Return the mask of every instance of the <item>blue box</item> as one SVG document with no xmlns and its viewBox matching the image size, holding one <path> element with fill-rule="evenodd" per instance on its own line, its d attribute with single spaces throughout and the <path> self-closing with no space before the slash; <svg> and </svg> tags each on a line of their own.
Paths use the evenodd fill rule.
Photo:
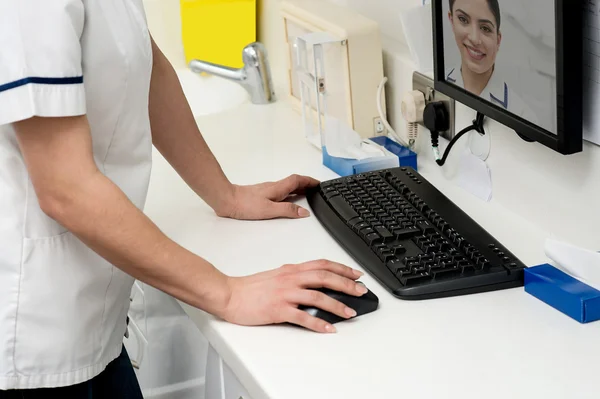
<svg viewBox="0 0 600 399">
<path fill-rule="evenodd" d="M 326 147 L 322 147 L 323 160 L 323 164 L 341 176 L 348 176 L 360 173 L 400 166 L 405 167 L 411 167 L 417 171 L 417 154 L 406 148 L 400 145 L 394 141 L 384 136 L 369 139 L 380 145 L 398 157 L 397 164 L 395 158 L 374 158 L 361 160 L 333 157 L 327 152 Z"/>
<path fill-rule="evenodd" d="M 370 138 L 370 140 L 382 146 L 392 153 L 397 155 L 400 161 L 400 166 L 405 167 L 410 167 L 417 171 L 418 171 L 417 164 L 417 154 L 409 149 L 403 146 L 389 138 L 385 136 L 380 136 L 376 137 Z"/>
<path fill-rule="evenodd" d="M 537 298 L 568 316 L 581 323 L 588 323 L 600 320 L 600 291 L 572 277 L 558 269 L 548 264 L 545 264 L 525 269 L 524 272 L 524 287 L 526 292 Z"/>
</svg>

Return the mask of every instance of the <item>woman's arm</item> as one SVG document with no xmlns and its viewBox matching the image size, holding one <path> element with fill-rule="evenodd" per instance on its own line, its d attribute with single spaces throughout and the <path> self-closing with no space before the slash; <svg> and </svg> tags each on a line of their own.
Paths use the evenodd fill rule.
<svg viewBox="0 0 600 399">
<path fill-rule="evenodd" d="M 216 159 L 203 138 L 198 128 L 175 71 L 172 66 L 152 39 L 153 59 L 153 66 L 150 90 L 149 109 L 153 141 L 155 146 L 190 187 L 201 197 L 219 214 L 227 214 L 229 208 L 233 206 L 234 187 L 228 180 Z"/>
<path fill-rule="evenodd" d="M 332 326 L 297 309 L 298 304 L 320 307 L 344 318 L 352 315 L 344 305 L 307 288 L 325 287 L 355 295 L 363 293 L 354 281 L 360 275 L 348 267 L 324 261 L 283 267 L 272 271 L 242 278 L 230 278 L 219 271 L 207 261 L 183 248 L 168 238 L 139 210 L 134 206 L 120 189 L 97 169 L 93 156 L 90 129 L 86 116 L 79 117 L 31 118 L 14 124 L 18 142 L 40 205 L 43 211 L 74 234 L 99 255 L 128 274 L 165 292 L 191 305 L 234 323 L 255 325 L 288 322 L 299 324 L 316 331 L 329 332 L 334 330 Z"/>
</svg>

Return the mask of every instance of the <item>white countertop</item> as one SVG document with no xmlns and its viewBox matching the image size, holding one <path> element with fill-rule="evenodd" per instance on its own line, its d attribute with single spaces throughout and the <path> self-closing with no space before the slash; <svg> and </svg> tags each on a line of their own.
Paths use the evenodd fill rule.
<svg viewBox="0 0 600 399">
<path fill-rule="evenodd" d="M 322 335 L 292 326 L 242 327 L 217 320 L 204 312 L 182 304 L 191 318 L 248 390 L 253 399 L 388 398 L 545 398 L 597 398 L 600 394 L 600 323 L 581 325 L 529 295 L 521 288 L 468 296 L 415 302 L 396 299 L 367 274 L 360 279 L 380 298 L 380 307 L 376 312 L 337 324 L 338 334 Z M 274 268 L 284 264 L 326 258 L 363 270 L 328 234 L 315 217 L 305 219 L 246 222 L 218 218 L 185 184 L 156 151 L 155 161 L 145 213 L 170 237 L 188 249 L 202 256 L 229 275 L 246 275 Z M 282 178 L 292 173 L 307 174 L 324 181 L 338 176 L 321 164 L 321 153 L 304 140 L 301 117 L 283 100 L 268 106 L 245 105 L 214 115 L 197 117 L 200 129 L 230 179 L 236 183 L 247 184 Z M 542 250 L 544 241 L 550 235 L 494 204 L 482 202 L 445 179 L 440 168 L 429 162 L 419 164 L 420 173 L 457 204 L 529 266 L 548 262 Z M 303 198 L 299 204 L 309 207 Z"/>
</svg>

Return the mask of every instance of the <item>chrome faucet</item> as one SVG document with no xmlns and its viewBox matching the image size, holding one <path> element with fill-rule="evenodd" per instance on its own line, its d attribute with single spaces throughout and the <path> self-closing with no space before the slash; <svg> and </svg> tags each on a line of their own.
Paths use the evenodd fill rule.
<svg viewBox="0 0 600 399">
<path fill-rule="evenodd" d="M 271 72 L 268 60 L 267 52 L 263 44 L 255 42 L 246 46 L 242 52 L 242 57 L 244 64 L 242 68 L 236 69 L 199 60 L 194 60 L 190 61 L 189 66 L 192 71 L 198 73 L 205 72 L 217 76 L 239 82 L 247 91 L 250 95 L 252 103 L 257 104 L 268 104 L 276 101 L 272 80 Z"/>
</svg>

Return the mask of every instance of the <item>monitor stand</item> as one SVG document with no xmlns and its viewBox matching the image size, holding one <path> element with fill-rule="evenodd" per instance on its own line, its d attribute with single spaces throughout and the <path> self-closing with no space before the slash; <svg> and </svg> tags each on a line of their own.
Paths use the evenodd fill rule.
<svg viewBox="0 0 600 399">
<path fill-rule="evenodd" d="M 522 139 L 527 142 L 532 143 L 536 141 L 518 132 L 515 133 Z"/>
</svg>

